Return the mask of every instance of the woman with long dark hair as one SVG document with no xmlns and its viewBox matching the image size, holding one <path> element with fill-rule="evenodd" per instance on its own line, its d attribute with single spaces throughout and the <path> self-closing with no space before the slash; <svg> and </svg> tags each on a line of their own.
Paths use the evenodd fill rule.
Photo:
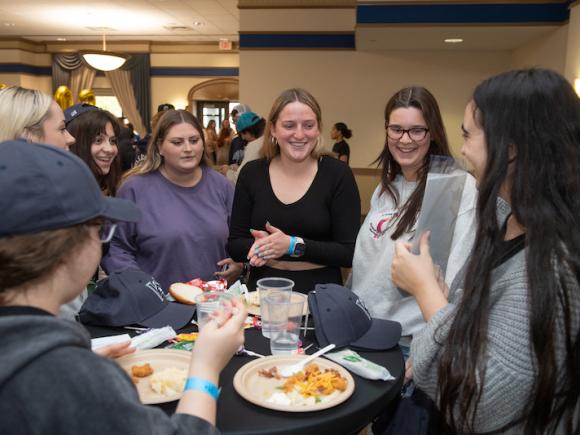
<svg viewBox="0 0 580 435">
<path fill-rule="evenodd" d="M 413 337 L 425 324 L 421 312 L 413 296 L 399 290 L 391 281 L 390 268 L 396 240 L 410 241 L 415 235 L 415 229 L 424 195 L 431 156 L 451 156 L 439 107 L 434 96 L 426 88 L 415 86 L 404 88 L 395 93 L 387 102 L 384 113 L 385 127 L 385 143 L 377 161 L 381 171 L 381 181 L 372 195 L 370 209 L 357 236 L 350 287 L 365 303 L 373 317 L 395 320 L 402 324 L 402 336 L 400 344 L 406 357 Z M 476 193 L 475 180 L 467 173 L 453 233 L 445 278 L 447 283 L 451 283 L 469 252 L 473 241 Z"/>
<path fill-rule="evenodd" d="M 473 166 L 479 188 L 477 211 L 479 220 L 473 252 L 462 272 L 451 288 L 447 299 L 436 282 L 429 253 L 427 235 L 422 236 L 420 256 L 410 255 L 407 245 L 398 244 L 392 270 L 393 281 L 414 295 L 428 324 L 412 343 L 413 373 L 416 384 L 436 400 L 451 433 L 578 433 L 580 416 L 580 103 L 571 86 L 562 76 L 550 70 L 532 69 L 504 73 L 486 80 L 477 87 L 464 113 L 462 153 Z"/>
<path fill-rule="evenodd" d="M 343 161 L 349 164 L 350 154 L 350 148 L 348 144 L 345 139 L 350 139 L 352 136 L 352 130 L 349 129 L 346 124 L 342 122 L 337 122 L 333 127 L 330 133 L 331 139 L 335 141 L 333 146 L 332 151 L 338 159 Z"/>
</svg>

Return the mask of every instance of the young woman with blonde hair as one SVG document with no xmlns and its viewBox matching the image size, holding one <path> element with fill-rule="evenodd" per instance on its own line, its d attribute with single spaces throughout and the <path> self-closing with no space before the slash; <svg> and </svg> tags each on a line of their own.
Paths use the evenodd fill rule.
<svg viewBox="0 0 580 435">
<path fill-rule="evenodd" d="M 342 283 L 341 267 L 350 267 L 360 220 L 360 198 L 352 172 L 345 163 L 323 154 L 323 145 L 321 139 L 321 110 L 319 104 L 310 93 L 302 89 L 288 89 L 275 100 L 267 120 L 261 159 L 250 162 L 242 169 L 237 182 L 230 229 L 229 248 L 233 258 L 238 261 L 249 260 L 251 267 L 249 286 L 254 286 L 258 279 L 271 276 L 287 277 L 295 282 L 295 290 L 304 293 L 314 289 L 316 283 Z"/>
</svg>

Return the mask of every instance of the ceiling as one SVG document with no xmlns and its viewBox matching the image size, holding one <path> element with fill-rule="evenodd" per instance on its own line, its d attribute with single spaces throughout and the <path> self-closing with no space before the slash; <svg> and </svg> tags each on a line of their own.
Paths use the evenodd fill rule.
<svg viewBox="0 0 580 435">
<path fill-rule="evenodd" d="M 239 13 L 236 0 L 121 0 L 111 1 L 89 0 L 0 0 L 0 37 L 18 37 L 36 41 L 50 42 L 65 39 L 71 41 L 96 40 L 101 38 L 104 31 L 108 40 L 195 41 L 215 41 L 224 37 L 238 41 Z"/>
<path fill-rule="evenodd" d="M 160 41 L 173 42 L 216 41 L 222 38 L 238 41 L 239 19 L 238 0 L 27 0 L 0 0 L 0 38 L 20 38 L 41 42 L 68 41 L 99 41 L 105 32 L 108 41 Z M 433 25 L 388 25 L 372 26 L 358 25 L 356 31 L 356 49 L 370 51 L 396 49 L 484 50 L 513 49 L 546 35 L 559 27 L 555 24 L 531 25 L 521 23 L 517 25 L 477 25 L 473 26 Z M 465 43 L 453 46 L 443 43 L 443 38 L 462 37 Z M 268 0 L 261 3 L 274 5 L 281 0 Z M 356 0 L 342 0 L 338 3 L 356 4 Z M 438 0 L 438 3 L 455 3 L 457 0 Z M 400 3 L 412 4 L 421 0 L 406 0 Z M 358 0 L 359 3 L 372 3 L 374 0 Z M 491 0 L 479 0 L 471 3 L 491 2 Z M 400 2 L 393 0 L 381 0 L 385 3 Z M 241 3 L 251 3 L 250 0 L 241 0 Z"/>
</svg>

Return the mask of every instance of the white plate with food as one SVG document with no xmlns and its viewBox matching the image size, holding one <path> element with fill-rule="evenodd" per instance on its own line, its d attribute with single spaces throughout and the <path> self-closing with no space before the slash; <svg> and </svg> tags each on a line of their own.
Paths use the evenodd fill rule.
<svg viewBox="0 0 580 435">
<path fill-rule="evenodd" d="M 246 294 L 245 297 L 247 310 L 249 315 L 259 316 L 261 315 L 260 310 L 260 300 L 258 291 L 251 291 Z M 304 309 L 303 315 L 308 315 L 309 311 L 307 304 Z"/>
<path fill-rule="evenodd" d="M 148 350 L 141 350 L 129 355 L 124 356 L 116 360 L 132 379 L 138 392 L 142 404 L 155 404 L 169 402 L 177 400 L 182 396 L 185 382 L 188 375 L 191 356 L 191 352 L 171 349 L 152 349 Z"/>
<path fill-rule="evenodd" d="M 285 378 L 278 375 L 278 367 L 294 364 L 308 355 L 278 355 L 255 360 L 241 367 L 235 375 L 233 382 L 235 390 L 245 399 L 261 407 L 288 412 L 308 412 L 317 411 L 333 407 L 345 401 L 352 395 L 355 385 L 355 381 L 348 371 L 339 365 L 326 359 L 318 358 L 306 366 L 304 370 L 290 377 Z"/>
</svg>

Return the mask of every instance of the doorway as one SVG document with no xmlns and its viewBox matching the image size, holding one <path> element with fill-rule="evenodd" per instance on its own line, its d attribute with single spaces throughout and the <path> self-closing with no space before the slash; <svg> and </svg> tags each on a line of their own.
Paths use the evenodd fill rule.
<svg viewBox="0 0 580 435">
<path fill-rule="evenodd" d="M 202 121 L 203 127 L 205 128 L 210 120 L 214 120 L 216 124 L 216 130 L 220 131 L 223 121 L 229 117 L 229 102 L 219 101 L 197 101 L 197 118 Z"/>
</svg>

